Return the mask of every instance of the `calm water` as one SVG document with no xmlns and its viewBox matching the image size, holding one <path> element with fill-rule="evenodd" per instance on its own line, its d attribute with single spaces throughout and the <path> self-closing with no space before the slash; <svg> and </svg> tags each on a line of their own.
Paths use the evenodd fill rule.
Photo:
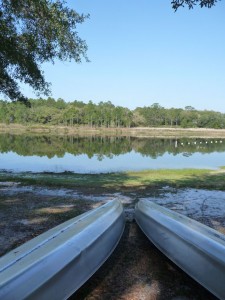
<svg viewBox="0 0 225 300">
<path fill-rule="evenodd" d="M 209 168 L 214 169 L 225 165 L 225 140 L 219 139 L 187 139 L 183 138 L 175 140 L 176 139 L 119 137 L 67 137 L 28 135 L 15 135 L 5 134 L 0 136 L 0 169 L 10 171 L 20 171 L 41 172 L 45 171 L 56 172 L 70 171 L 78 173 L 93 173 L 149 169 L 172 168 Z"/>
</svg>

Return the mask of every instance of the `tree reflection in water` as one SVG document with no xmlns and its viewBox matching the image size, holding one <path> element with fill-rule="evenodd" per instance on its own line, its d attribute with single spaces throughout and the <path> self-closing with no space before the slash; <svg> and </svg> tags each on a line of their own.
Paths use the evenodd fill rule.
<svg viewBox="0 0 225 300">
<path fill-rule="evenodd" d="M 142 156 L 149 157 L 154 159 L 167 153 L 173 155 L 181 154 L 186 157 L 196 153 L 202 153 L 225 152 L 225 140 L 219 139 L 202 139 L 198 138 L 193 139 L 183 138 L 176 139 L 156 138 L 144 138 L 113 136 L 87 136 L 89 137 L 71 136 L 29 135 L 0 134 L 0 153 L 4 153 L 13 152 L 21 156 L 46 156 L 51 159 L 55 156 L 62 157 L 67 153 L 71 154 L 75 156 L 85 154 L 90 158 L 96 156 L 100 161 L 106 158 L 112 158 L 119 155 L 129 153 L 133 151 L 142 155 Z"/>
</svg>

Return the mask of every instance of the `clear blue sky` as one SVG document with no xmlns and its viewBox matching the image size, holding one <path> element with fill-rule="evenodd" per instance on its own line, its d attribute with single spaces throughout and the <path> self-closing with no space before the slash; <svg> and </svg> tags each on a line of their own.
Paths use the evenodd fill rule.
<svg viewBox="0 0 225 300">
<path fill-rule="evenodd" d="M 88 57 L 92 62 L 79 64 L 72 62 L 56 62 L 54 66 L 46 63 L 43 67 L 47 81 L 52 82 L 52 97 L 57 98 L 61 97 L 67 101 L 80 100 L 86 102 L 90 100 L 96 103 L 103 101 L 110 101 L 116 105 L 126 106 L 133 109 L 139 106 L 148 106 L 154 103 L 158 103 L 165 107 L 179 107 L 183 108 L 188 105 L 192 105 L 197 109 L 207 109 L 225 112 L 225 0 L 220 2 L 212 9 L 201 9 L 196 7 L 193 11 L 182 7 L 175 14 L 171 7 L 170 0 L 119 0 L 109 1 L 97 0 L 93 1 L 87 0 L 69 0 L 68 5 L 81 13 L 90 13 L 90 19 L 78 27 L 79 36 L 86 40 L 89 48 Z M 30 97 L 34 97 L 30 89 L 24 88 L 24 92 Z"/>
</svg>

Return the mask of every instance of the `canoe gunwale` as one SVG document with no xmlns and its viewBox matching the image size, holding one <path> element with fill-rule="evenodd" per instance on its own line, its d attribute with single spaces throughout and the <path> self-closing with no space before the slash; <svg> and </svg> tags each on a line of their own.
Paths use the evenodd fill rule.
<svg viewBox="0 0 225 300">
<path fill-rule="evenodd" d="M 135 207 L 135 220 L 144 233 L 153 244 L 164 254 L 184 271 L 220 299 L 225 299 L 225 288 L 224 284 L 225 264 L 225 236 L 211 228 L 204 225 L 187 217 L 171 211 L 148 200 L 140 200 Z M 188 224 L 194 225 L 190 228 L 189 228 Z"/>
<path fill-rule="evenodd" d="M 117 245 L 122 235 L 125 224 L 124 214 L 122 205 L 119 200 L 113 200 L 91 211 L 74 218 L 61 224 L 8 253 L 0 259 L 0 298 L 5 300 L 10 299 L 66 299 L 76 291 L 85 281 L 89 279 L 111 254 Z"/>
</svg>

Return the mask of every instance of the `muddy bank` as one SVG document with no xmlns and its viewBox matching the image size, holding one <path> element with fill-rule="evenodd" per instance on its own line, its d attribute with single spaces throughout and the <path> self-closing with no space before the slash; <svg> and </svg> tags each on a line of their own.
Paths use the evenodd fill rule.
<svg viewBox="0 0 225 300">
<path fill-rule="evenodd" d="M 116 198 L 121 200 L 124 205 L 127 220 L 125 230 L 120 242 L 113 254 L 91 279 L 73 295 L 72 299 L 121 299 L 125 300 L 154 299 L 171 299 L 175 300 L 200 299 L 217 299 L 208 292 L 173 264 L 152 245 L 139 229 L 133 219 L 134 206 L 138 199 L 145 198 L 187 215 L 222 232 L 225 227 L 225 192 L 190 188 L 182 189 L 176 189 L 169 186 L 155 189 L 154 193 L 150 190 L 127 191 L 102 193 L 102 191 L 76 188 L 54 188 L 35 186 L 22 186 L 18 183 L 4 182 L 0 185 L 0 250 L 2 254 L 64 221 Z"/>
</svg>

